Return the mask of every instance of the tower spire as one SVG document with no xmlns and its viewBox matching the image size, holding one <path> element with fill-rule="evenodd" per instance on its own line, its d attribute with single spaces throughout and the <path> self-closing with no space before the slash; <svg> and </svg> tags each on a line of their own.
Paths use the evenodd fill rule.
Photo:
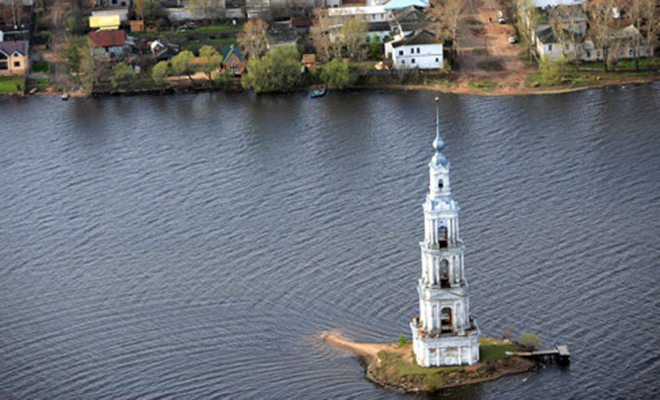
<svg viewBox="0 0 660 400">
<path fill-rule="evenodd" d="M 447 166 L 447 160 L 442 151 L 444 149 L 445 145 L 440 133 L 439 110 L 439 98 L 437 97 L 435 98 L 436 106 L 436 137 L 433 143 L 433 147 L 435 148 L 436 152 L 432 160 L 434 166 L 438 166 L 441 165 L 445 167 Z"/>
<path fill-rule="evenodd" d="M 436 137 L 433 143 L 435 153 L 429 165 L 429 192 L 423 207 L 424 213 L 424 241 L 420 242 L 422 271 L 418 284 L 420 315 L 412 319 L 411 326 L 414 352 L 417 364 L 424 367 L 447 365 L 474 364 L 479 360 L 478 326 L 470 314 L 469 294 L 464 265 L 464 246 L 459 234 L 458 205 L 451 195 L 449 172 L 449 163 L 442 152 L 445 144 L 440 134 L 439 111 L 439 99 L 436 98 Z"/>
</svg>

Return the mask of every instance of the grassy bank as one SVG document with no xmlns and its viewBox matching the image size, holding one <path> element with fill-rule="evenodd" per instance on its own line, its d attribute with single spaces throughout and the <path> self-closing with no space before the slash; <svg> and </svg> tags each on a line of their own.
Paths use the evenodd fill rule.
<svg viewBox="0 0 660 400">
<path fill-rule="evenodd" d="M 0 76 L 0 93 L 15 94 L 21 94 L 23 90 L 23 76 L 17 76 L 14 75 L 10 76 Z"/>
<path fill-rule="evenodd" d="M 471 366 L 419 367 L 416 363 L 412 353 L 412 345 L 408 343 L 395 351 L 382 350 L 377 353 L 376 359 L 367 366 L 367 376 L 375 382 L 389 388 L 411 392 L 423 391 L 428 392 L 436 391 L 443 388 L 464 385 L 497 379 L 503 376 L 523 372 L 533 369 L 536 364 L 532 361 L 507 355 L 507 352 L 518 351 L 518 346 L 510 342 L 497 339 L 484 337 L 479 339 L 480 345 L 480 362 Z"/>
</svg>

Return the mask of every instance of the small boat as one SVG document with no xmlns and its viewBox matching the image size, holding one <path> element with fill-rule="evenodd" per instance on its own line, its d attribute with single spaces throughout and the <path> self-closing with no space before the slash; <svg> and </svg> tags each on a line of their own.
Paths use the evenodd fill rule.
<svg viewBox="0 0 660 400">
<path fill-rule="evenodd" d="M 325 96 L 327 92 L 327 87 L 322 87 L 324 88 L 315 89 L 310 96 L 310 98 L 316 98 Z"/>
<path fill-rule="evenodd" d="M 66 91 L 65 93 L 63 93 L 61 98 L 63 99 L 61 100 L 67 100 L 69 99 L 69 95 Z"/>
</svg>

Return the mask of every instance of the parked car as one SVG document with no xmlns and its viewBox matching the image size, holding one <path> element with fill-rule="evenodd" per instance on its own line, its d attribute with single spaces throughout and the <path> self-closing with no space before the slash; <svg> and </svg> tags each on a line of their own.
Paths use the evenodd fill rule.
<svg viewBox="0 0 660 400">
<path fill-rule="evenodd" d="M 517 41 L 518 40 L 514 37 L 509 37 L 508 41 L 510 42 L 508 43 L 515 44 Z"/>
</svg>

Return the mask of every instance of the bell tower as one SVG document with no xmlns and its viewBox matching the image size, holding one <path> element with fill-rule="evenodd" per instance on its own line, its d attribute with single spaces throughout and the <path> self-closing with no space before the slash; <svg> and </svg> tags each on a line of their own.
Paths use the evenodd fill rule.
<svg viewBox="0 0 660 400">
<path fill-rule="evenodd" d="M 449 175 L 450 165 L 442 151 L 445 145 L 440 134 L 439 121 L 439 111 L 436 97 L 436 137 L 433 143 L 435 153 L 429 164 L 430 188 L 423 207 L 424 213 L 424 241 L 420 242 L 422 265 L 421 277 L 418 282 L 420 315 L 412 319 L 411 326 L 414 352 L 418 366 L 433 366 L 473 364 L 479 361 L 478 326 L 469 313 L 469 291 L 464 272 L 464 245 L 459 236 L 458 205 L 452 198 Z"/>
</svg>

